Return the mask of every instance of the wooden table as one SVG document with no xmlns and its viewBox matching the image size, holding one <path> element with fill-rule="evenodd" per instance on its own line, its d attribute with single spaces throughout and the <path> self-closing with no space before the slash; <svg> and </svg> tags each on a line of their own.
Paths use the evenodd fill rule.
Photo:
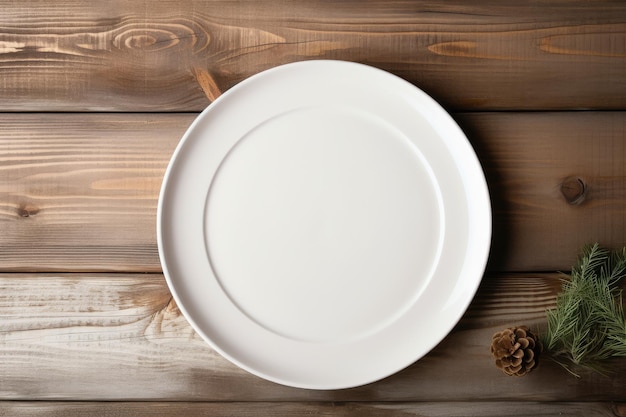
<svg viewBox="0 0 626 417">
<path fill-rule="evenodd" d="M 611 378 L 592 374 L 576 379 L 548 360 L 526 378 L 509 378 L 495 368 L 488 349 L 493 332 L 518 324 L 541 327 L 560 287 L 558 271 L 568 271 L 585 243 L 596 242 L 615 249 L 626 244 L 626 3 L 619 1 L 394 1 L 146 1 L 1 1 L 0 5 L 0 368 L 0 416 L 262 415 L 400 415 L 447 416 L 626 415 L 626 361 L 616 361 Z M 417 85 L 445 106 L 466 132 L 487 174 L 494 212 L 493 246 L 487 272 L 475 300 L 454 331 L 424 358 L 398 374 L 366 386 L 338 391 L 313 391 L 285 387 L 254 377 L 223 359 L 197 336 L 176 307 L 161 273 L 156 241 L 156 206 L 163 173 L 175 146 L 195 116 L 220 94 L 250 75 L 282 63 L 316 58 L 356 61 L 384 69 Z"/>
</svg>

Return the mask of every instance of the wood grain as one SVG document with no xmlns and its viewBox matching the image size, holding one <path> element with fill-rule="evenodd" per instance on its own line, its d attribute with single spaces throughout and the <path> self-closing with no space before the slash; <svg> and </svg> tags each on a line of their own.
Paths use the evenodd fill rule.
<svg viewBox="0 0 626 417">
<path fill-rule="evenodd" d="M 403 371 L 382 381 L 353 389 L 330 391 L 301 390 L 270 383 L 237 368 L 212 350 L 191 328 L 172 299 L 162 276 L 145 274 L 0 274 L 0 317 L 2 324 L 0 335 L 0 400 L 90 400 L 297 401 L 470 401 L 478 399 L 485 401 L 626 401 L 626 360 L 614 362 L 615 374 L 609 378 L 591 374 L 578 379 L 550 361 L 543 360 L 538 370 L 523 378 L 507 377 L 494 366 L 489 351 L 492 333 L 512 325 L 525 324 L 540 329 L 545 321 L 545 310 L 553 305 L 560 278 L 558 274 L 516 274 L 492 275 L 486 279 L 466 314 L 454 331 L 428 355 Z"/>
<path fill-rule="evenodd" d="M 157 417 L 183 416 L 188 417 L 257 416 L 331 416 L 353 416 L 368 417 L 372 416 L 393 417 L 409 416 L 430 417 L 500 417 L 506 415 L 521 417 L 535 417 L 561 415 L 587 417 L 626 417 L 626 405 L 595 402 L 520 402 L 515 401 L 499 402 L 459 402 L 435 403 L 431 402 L 409 403 L 405 402 L 397 403 L 349 403 L 254 402 L 201 403 L 197 402 L 105 402 L 43 402 L 0 402 L 0 416 L 23 417 L 72 417 L 77 416 L 106 417 L 110 416 L 123 417 L 146 415 Z"/>
<path fill-rule="evenodd" d="M 0 268 L 67 270 L 117 270 L 160 271 L 156 244 L 156 209 L 159 189 L 166 166 L 178 141 L 195 115 L 80 115 L 48 115 L 38 114 L 0 115 L 0 223 L 1 233 Z"/>
<path fill-rule="evenodd" d="M 491 193 L 494 216 L 494 239 L 490 268 L 504 270 L 570 270 L 582 245 L 595 242 L 617 249 L 626 246 L 626 207 L 623 203 L 626 196 L 626 113 L 567 112 L 563 113 L 513 113 L 456 115 L 474 146 L 485 169 Z M 571 182 L 584 184 L 584 192 L 574 200 L 563 187 Z"/>
<path fill-rule="evenodd" d="M 259 71 L 288 62 L 311 59 L 337 59 L 362 62 L 391 71 L 422 88 L 453 110 L 533 109 L 626 109 L 626 6 L 623 2 L 566 0 L 557 3 L 538 1 L 504 4 L 493 0 L 436 2 L 421 0 L 351 2 L 297 1 L 285 4 L 269 0 L 246 2 L 191 0 L 150 2 L 117 0 L 110 2 L 71 0 L 45 3 L 45 13 L 32 13 L 43 6 L 39 0 L 1 2 L 0 31 L 0 111 L 199 111 L 219 93 Z"/>
<path fill-rule="evenodd" d="M 195 114 L 0 114 L 0 271 L 111 271 L 160 272 L 156 241 L 156 209 L 161 179 L 174 148 Z M 626 112 L 554 112 L 550 113 L 476 113 L 455 115 L 467 133 L 485 169 L 491 193 L 494 216 L 494 241 L 489 269 L 494 270 L 523 271 L 570 270 L 582 245 L 597 241 L 606 246 L 617 248 L 626 246 L 626 149 Z M 572 204 L 560 188 L 571 178 L 585 182 L 585 192 L 581 199 Z"/>
<path fill-rule="evenodd" d="M 626 1 L 530 0 L 525 2 L 397 0 L 337 1 L 101 0 L 0 0 L 0 374 L 0 416 L 224 416 L 228 415 L 449 416 L 626 416 L 626 358 L 612 362 L 613 375 L 584 374 L 578 379 L 544 357 L 537 370 L 524 378 L 508 378 L 495 367 L 488 349 L 493 332 L 523 323 L 541 331 L 560 285 L 560 274 L 539 271 L 569 270 L 582 244 L 596 241 L 615 249 L 626 245 Z M 397 374 L 370 385 L 345 390 L 321 391 L 295 389 L 264 381 L 234 366 L 209 347 L 188 324 L 172 297 L 161 272 L 156 241 L 156 208 L 161 179 L 175 146 L 198 112 L 243 79 L 278 64 L 311 59 L 338 59 L 365 63 L 392 72 L 424 90 L 450 110 L 467 133 L 485 169 L 492 197 L 494 239 L 488 271 L 472 304 L 452 332 L 426 356 Z"/>
</svg>

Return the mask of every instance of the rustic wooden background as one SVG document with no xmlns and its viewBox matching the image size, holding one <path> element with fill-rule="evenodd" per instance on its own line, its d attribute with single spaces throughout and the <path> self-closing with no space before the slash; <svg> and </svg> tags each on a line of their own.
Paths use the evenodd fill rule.
<svg viewBox="0 0 626 417">
<path fill-rule="evenodd" d="M 0 2 L 0 401 L 1 416 L 270 415 L 449 416 L 626 415 L 626 361 L 615 361 L 613 376 L 586 375 L 578 380 L 547 360 L 527 378 L 507 378 L 490 362 L 490 335 L 509 325 L 526 324 L 540 328 L 559 288 L 560 271 L 568 271 L 583 244 L 597 241 L 613 249 L 626 246 L 626 1 L 486 1 L 269 1 L 28 0 Z M 402 372 L 377 383 L 348 390 L 312 391 L 283 387 L 247 374 L 220 357 L 193 332 L 171 298 L 158 261 L 155 226 L 157 198 L 162 176 L 175 145 L 196 115 L 221 93 L 252 74 L 280 64 L 307 59 L 341 59 L 371 64 L 409 80 L 443 104 L 467 133 L 486 171 L 494 212 L 493 247 L 487 273 L 476 298 L 455 330 L 430 354 Z"/>
</svg>

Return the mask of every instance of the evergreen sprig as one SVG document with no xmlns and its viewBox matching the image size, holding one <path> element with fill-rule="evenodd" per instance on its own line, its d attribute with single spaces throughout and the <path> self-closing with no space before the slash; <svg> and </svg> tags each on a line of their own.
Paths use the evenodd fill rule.
<svg viewBox="0 0 626 417">
<path fill-rule="evenodd" d="M 585 247 L 577 263 L 572 269 L 569 279 L 564 279 L 561 291 L 557 297 L 556 308 L 547 311 L 547 329 L 544 336 L 544 345 L 552 358 L 576 376 L 579 368 L 591 369 L 603 373 L 607 372 L 603 362 L 609 359 L 619 357 L 626 357 L 626 317 L 622 300 L 622 291 L 619 286 L 620 281 L 626 273 L 626 248 L 620 251 L 612 252 L 596 244 Z"/>
</svg>

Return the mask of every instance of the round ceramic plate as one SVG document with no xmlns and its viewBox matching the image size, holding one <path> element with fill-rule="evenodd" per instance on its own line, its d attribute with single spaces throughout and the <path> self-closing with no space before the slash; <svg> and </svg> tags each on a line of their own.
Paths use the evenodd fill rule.
<svg viewBox="0 0 626 417">
<path fill-rule="evenodd" d="M 463 315 L 482 278 L 490 246 L 491 215 L 488 191 L 481 167 L 466 137 L 456 123 L 435 101 L 413 85 L 389 73 L 360 64 L 337 61 L 308 61 L 279 66 L 248 78 L 219 97 L 191 125 L 176 150 L 165 175 L 158 206 L 158 239 L 161 261 L 168 284 L 182 312 L 196 330 L 214 349 L 242 368 L 265 379 L 295 387 L 327 389 L 354 387 L 387 377 L 421 358 L 443 339 Z"/>
</svg>

